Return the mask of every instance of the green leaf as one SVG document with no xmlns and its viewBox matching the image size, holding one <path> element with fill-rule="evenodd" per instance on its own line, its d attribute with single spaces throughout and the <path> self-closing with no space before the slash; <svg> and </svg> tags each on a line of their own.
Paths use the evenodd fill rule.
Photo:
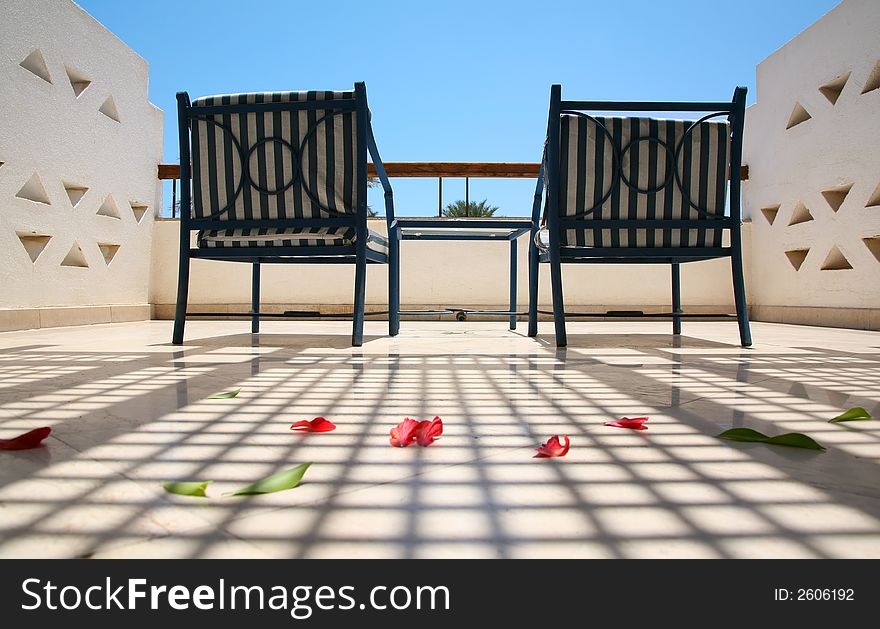
<svg viewBox="0 0 880 629">
<path fill-rule="evenodd" d="M 717 437 L 724 439 L 745 442 L 766 442 L 769 438 L 768 436 L 749 428 L 734 428 L 723 432 Z"/>
<path fill-rule="evenodd" d="M 234 390 L 218 393 L 209 396 L 204 399 L 229 399 L 237 397 L 241 390 L 240 388 Z"/>
<path fill-rule="evenodd" d="M 771 437 L 749 428 L 734 428 L 726 431 L 718 435 L 719 438 L 743 442 L 755 442 L 776 445 L 824 451 L 826 449 L 823 446 L 810 437 L 801 433 L 787 433 Z"/>
<path fill-rule="evenodd" d="M 288 470 L 276 473 L 238 490 L 233 493 L 224 495 L 240 496 L 243 495 L 254 495 L 277 492 L 294 488 L 298 486 L 306 471 L 312 463 L 309 462 Z"/>
<path fill-rule="evenodd" d="M 787 433 L 766 439 L 766 443 L 770 444 L 777 445 L 824 451 L 825 447 L 820 444 L 810 437 L 801 433 Z"/>
<path fill-rule="evenodd" d="M 208 485 L 214 481 L 205 481 L 203 482 L 163 482 L 162 485 L 166 492 L 179 495 L 198 497 L 207 497 L 205 491 Z"/>
<path fill-rule="evenodd" d="M 874 419 L 864 407 L 854 407 L 828 421 L 831 423 L 835 423 L 851 421 L 866 420 Z"/>
</svg>

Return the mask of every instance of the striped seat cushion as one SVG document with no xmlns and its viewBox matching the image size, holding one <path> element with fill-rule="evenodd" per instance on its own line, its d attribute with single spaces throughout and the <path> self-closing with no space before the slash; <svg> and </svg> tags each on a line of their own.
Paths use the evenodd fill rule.
<svg viewBox="0 0 880 629">
<path fill-rule="evenodd" d="M 723 231 L 711 220 L 724 217 L 729 156 L 730 130 L 727 121 L 703 121 L 688 131 L 694 121 L 662 120 L 639 117 L 589 117 L 566 114 L 561 116 L 559 188 L 558 205 L 560 217 L 583 219 L 585 228 L 564 229 L 561 233 L 561 246 L 614 248 L 653 247 L 673 248 L 688 247 L 721 247 Z M 706 228 L 590 228 L 589 221 L 610 219 L 705 219 Z M 621 177 L 615 181 L 615 169 L 619 166 Z"/>
<path fill-rule="evenodd" d="M 324 227 L 312 229 L 292 228 L 277 228 L 210 230 L 198 232 L 198 247 L 216 248 L 265 247 L 334 247 L 351 246 L 356 243 L 356 229 L 352 227 Z M 388 251 L 388 242 L 386 237 L 369 229 L 367 247 L 376 252 L 387 255 Z"/>
<path fill-rule="evenodd" d="M 228 220 L 319 218 L 341 214 L 353 215 L 358 207 L 356 113 L 352 110 L 318 108 L 298 111 L 276 111 L 208 114 L 195 118 L 192 123 L 192 210 L 195 217 Z M 352 91 L 301 91 L 221 95 L 198 98 L 191 103 L 194 107 L 244 104 L 354 99 Z"/>
</svg>

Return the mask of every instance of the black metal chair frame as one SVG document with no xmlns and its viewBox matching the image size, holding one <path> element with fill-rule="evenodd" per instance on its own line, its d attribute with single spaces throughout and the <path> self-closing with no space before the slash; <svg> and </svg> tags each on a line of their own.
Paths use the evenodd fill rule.
<svg viewBox="0 0 880 629">
<path fill-rule="evenodd" d="M 528 336 L 537 336 L 539 263 L 549 263 L 556 341 L 558 347 L 567 346 L 565 316 L 586 317 L 627 317 L 672 318 L 674 335 L 680 335 L 682 318 L 704 318 L 737 317 L 741 346 L 747 347 L 752 344 L 748 317 L 743 268 L 741 225 L 741 169 L 746 87 L 737 87 L 730 102 L 613 102 L 561 100 L 561 85 L 552 85 L 548 129 L 544 161 L 538 178 L 532 213 L 532 235 L 529 252 L 529 270 L 530 280 Z M 652 220 L 646 219 L 596 219 L 559 216 L 558 199 L 560 187 L 560 121 L 562 115 L 580 115 L 595 120 L 585 111 L 662 112 L 709 112 L 693 124 L 724 115 L 730 123 L 731 135 L 729 169 L 729 216 L 717 217 L 705 215 L 697 219 Z M 614 311 L 603 313 L 565 313 L 562 278 L 562 265 L 585 263 L 670 264 L 672 289 L 672 313 L 646 313 L 639 311 Z M 597 248 L 561 246 L 561 232 L 567 229 L 597 228 L 683 228 L 728 230 L 731 242 L 728 247 L 634 248 Z M 686 313 L 681 309 L 680 264 L 713 259 L 729 257 L 731 262 L 736 314 Z M 537 245 L 538 232 L 541 227 L 541 203 L 546 182 L 544 216 L 549 238 L 549 248 L 542 252 Z M 672 177 L 664 185 L 681 185 L 677 177 Z M 616 177 L 620 177 L 621 165 L 618 160 Z M 623 176 L 624 183 L 632 189 L 632 184 Z"/>
<path fill-rule="evenodd" d="M 365 309 L 366 264 L 389 264 L 389 311 L 369 314 L 389 314 L 389 335 L 396 336 L 399 330 L 399 243 L 394 215 L 393 191 L 378 152 L 370 121 L 365 83 L 354 83 L 354 97 L 319 101 L 276 102 L 220 105 L 192 105 L 186 92 L 177 93 L 180 152 L 181 204 L 178 291 L 172 343 L 182 345 L 186 317 L 242 316 L 252 319 L 252 333 L 258 333 L 261 318 L 294 318 L 313 317 L 316 313 L 289 312 L 272 314 L 260 312 L 260 268 L 263 263 L 303 264 L 355 264 L 354 312 L 348 315 L 334 315 L 353 318 L 352 345 L 362 346 Z M 223 210 L 217 207 L 210 218 L 196 218 L 191 215 L 191 124 L 194 119 L 221 114 L 262 113 L 268 111 L 300 111 L 309 109 L 356 112 L 357 144 L 355 184 L 357 188 L 358 206 L 353 214 L 344 214 L 327 210 L 328 217 L 301 219 L 265 219 L 243 220 L 219 218 Z M 252 263 L 252 311 L 247 313 L 186 312 L 189 286 L 190 262 L 193 258 Z M 356 233 L 355 244 L 347 246 L 241 247 L 193 248 L 190 243 L 192 231 L 258 228 L 317 228 L 355 227 Z M 368 151 L 384 191 L 389 250 L 387 255 L 368 248 L 367 207 Z M 276 191 L 258 190 L 270 194 L 281 194 L 303 175 L 301 160 L 297 160 L 299 171 L 292 181 Z M 245 167 L 237 194 L 248 185 L 255 186 Z M 284 138 L 265 138 L 259 142 L 275 140 L 294 150 Z M 309 128 L 306 137 L 314 130 Z"/>
</svg>

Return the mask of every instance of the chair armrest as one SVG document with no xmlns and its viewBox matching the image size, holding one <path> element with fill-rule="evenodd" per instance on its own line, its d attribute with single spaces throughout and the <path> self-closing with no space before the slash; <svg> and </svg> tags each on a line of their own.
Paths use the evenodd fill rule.
<svg viewBox="0 0 880 629">
<path fill-rule="evenodd" d="M 389 237 L 391 234 L 391 230 L 397 228 L 397 224 L 394 215 L 393 190 L 391 186 L 390 181 L 379 154 L 374 135 L 372 129 L 372 125 L 368 123 L 368 136 L 367 141 L 369 154 L 372 158 L 373 164 L 384 191 L 386 215 L 386 219 L 389 231 Z"/>
<path fill-rule="evenodd" d="M 544 186 L 544 163 L 542 159 L 537 180 L 534 198 L 531 219 L 533 232 L 539 228 L 541 219 L 541 209 Z"/>
</svg>

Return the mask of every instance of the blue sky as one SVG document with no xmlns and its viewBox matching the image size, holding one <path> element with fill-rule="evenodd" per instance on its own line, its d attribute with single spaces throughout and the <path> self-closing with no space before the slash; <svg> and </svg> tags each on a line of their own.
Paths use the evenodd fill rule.
<svg viewBox="0 0 880 629">
<path fill-rule="evenodd" d="M 165 112 L 165 161 L 178 161 L 175 92 L 185 90 L 194 96 L 227 92 L 347 88 L 360 79 L 366 82 L 378 145 L 384 161 L 539 161 L 544 137 L 550 84 L 561 83 L 564 97 L 611 100 L 717 100 L 729 98 L 736 84 L 749 87 L 749 103 L 755 100 L 755 65 L 836 5 L 837 0 L 743 0 L 726 4 L 679 0 L 536 1 L 445 1 L 303 2 L 296 0 L 78 0 L 79 4 L 150 63 L 150 99 Z M 488 198 L 505 215 L 528 215 L 533 188 L 531 180 L 470 180 L 470 199 Z M 437 209 L 437 180 L 393 180 L 398 215 L 433 215 Z M 446 180 L 443 199 L 451 201 L 464 196 L 464 180 Z M 381 208 L 381 196 L 376 194 L 370 203 Z"/>
</svg>

